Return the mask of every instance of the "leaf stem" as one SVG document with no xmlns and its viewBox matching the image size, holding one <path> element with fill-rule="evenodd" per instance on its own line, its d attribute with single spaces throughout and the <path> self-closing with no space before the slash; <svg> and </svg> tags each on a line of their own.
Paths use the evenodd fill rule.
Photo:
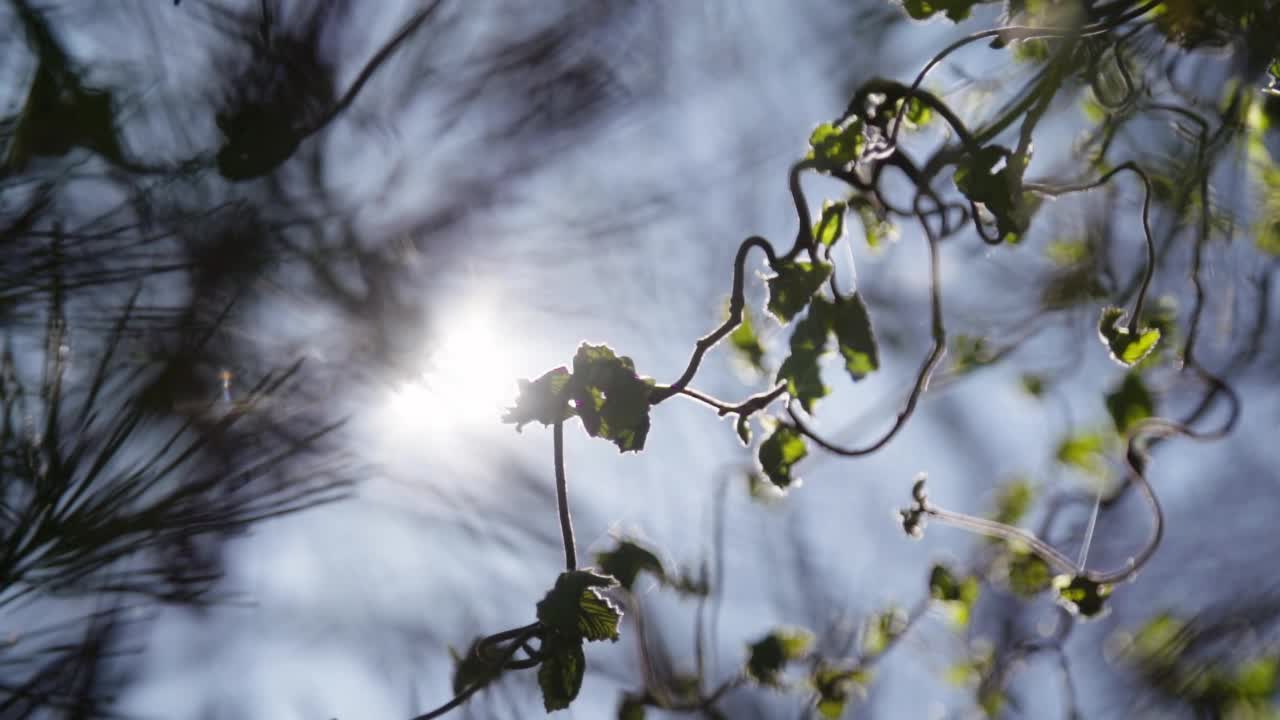
<svg viewBox="0 0 1280 720">
<path fill-rule="evenodd" d="M 554 461 L 557 497 L 557 505 L 561 528 L 565 559 L 566 569 L 571 572 L 577 569 L 576 551 L 573 527 L 568 503 L 567 484 L 564 461 L 564 450 L 563 421 L 557 421 L 553 428 Z"/>
</svg>

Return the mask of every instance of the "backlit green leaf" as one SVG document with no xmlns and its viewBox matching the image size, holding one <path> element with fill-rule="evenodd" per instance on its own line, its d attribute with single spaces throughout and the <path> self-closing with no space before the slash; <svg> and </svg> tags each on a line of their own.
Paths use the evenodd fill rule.
<svg viewBox="0 0 1280 720">
<path fill-rule="evenodd" d="M 1136 372 L 1131 372 L 1126 374 L 1119 386 L 1106 395 L 1105 403 L 1118 432 L 1125 433 L 1137 423 L 1152 416 L 1154 412 L 1154 400 L 1142 379 L 1141 375 Z"/>
<path fill-rule="evenodd" d="M 1069 436 L 1060 442 L 1056 455 L 1058 461 L 1062 463 L 1076 468 L 1096 477 L 1105 477 L 1107 473 L 1105 461 L 1105 439 L 1101 434 L 1094 432 L 1081 432 Z"/>
<path fill-rule="evenodd" d="M 1016 243 L 1029 227 L 1031 218 L 1040 205 L 1040 197 L 1022 190 L 1022 173 L 1031 158 L 1010 154 L 1007 149 L 993 145 L 980 149 L 960 162 L 953 175 L 954 184 L 969 200 L 985 208 L 995 218 L 998 236 L 1006 242 Z"/>
<path fill-rule="evenodd" d="M 844 235 L 844 219 L 847 207 L 843 202 L 833 203 L 829 201 L 824 201 L 820 219 L 813 229 L 814 240 L 821 245 L 829 247 L 833 245 Z"/>
<path fill-rule="evenodd" d="M 613 550 L 595 554 L 595 561 L 602 573 L 616 579 L 623 588 L 631 590 L 638 575 L 642 571 L 651 573 L 658 581 L 666 581 L 666 574 L 662 563 L 655 553 L 632 540 L 621 539 Z"/>
<path fill-rule="evenodd" d="M 609 346 L 582 343 L 574 359 L 573 381 L 570 385 L 575 406 L 586 430 L 592 437 L 600 437 L 613 441 L 622 452 L 642 450 L 650 427 L 649 397 L 653 387 L 653 379 L 637 377 L 632 360 L 628 357 L 618 357 Z"/>
<path fill-rule="evenodd" d="M 1005 559 L 1005 577 L 1009 590 L 1017 596 L 1027 598 L 1037 595 L 1051 587 L 1053 577 L 1051 569 L 1044 560 L 1024 547 L 1011 546 Z"/>
<path fill-rule="evenodd" d="M 781 671 L 787 662 L 799 659 L 807 652 L 813 641 L 812 634 L 802 629 L 780 628 L 749 646 L 749 658 L 747 664 L 748 675 L 760 683 L 766 685 L 777 685 Z"/>
<path fill-rule="evenodd" d="M 818 160 L 825 165 L 844 167 L 855 163 L 861 154 L 863 146 L 862 121 L 854 117 L 842 126 L 838 127 L 830 123 L 822 123 L 814 129 L 809 140 L 810 156 Z"/>
<path fill-rule="evenodd" d="M 536 606 L 538 619 L 558 637 L 594 641 L 608 639 L 616 642 L 619 638 L 619 624 L 623 613 L 612 602 L 600 594 L 599 588 L 615 587 L 619 583 L 615 578 L 588 570 L 561 572 L 552 590 Z"/>
<path fill-rule="evenodd" d="M 544 708 L 548 713 L 568 708 L 580 691 L 585 670 L 585 660 L 582 647 L 580 642 L 554 642 L 551 647 L 543 649 L 545 656 L 539 668 L 538 682 L 543 694 Z"/>
<path fill-rule="evenodd" d="M 735 430 L 743 446 L 749 446 L 751 441 L 752 434 L 749 419 L 746 415 L 740 415 L 735 424 Z"/>
<path fill-rule="evenodd" d="M 967 577 L 962 580 L 956 578 L 946 566 L 937 563 L 932 569 L 929 582 L 930 594 L 934 601 L 941 603 L 950 613 L 953 624 L 959 628 L 967 625 L 974 605 L 981 590 L 976 577 Z"/>
<path fill-rule="evenodd" d="M 741 358 L 757 371 L 763 371 L 763 359 L 765 355 L 765 350 L 754 329 L 750 312 L 744 308 L 741 323 L 730 333 L 729 338 L 731 346 Z"/>
<path fill-rule="evenodd" d="M 790 354 L 778 369 L 777 381 L 787 383 L 787 392 L 800 403 L 806 412 L 812 413 L 814 402 L 828 394 L 828 388 L 823 384 L 819 364 L 820 358 L 825 352 L 832 316 L 827 310 L 829 304 L 821 296 L 814 298 L 807 316 L 796 324 L 790 342 Z"/>
<path fill-rule="evenodd" d="M 785 425 L 779 425 L 765 441 L 761 444 L 758 455 L 761 468 L 775 486 L 781 489 L 786 489 L 799 479 L 792 476 L 792 466 L 808 455 L 807 446 L 802 436 L 794 429 Z"/>
<path fill-rule="evenodd" d="M 850 208 L 856 210 L 863 228 L 867 245 L 872 248 L 877 248 L 883 243 L 896 237 L 897 231 L 894 225 L 888 221 L 885 213 L 876 209 L 871 202 L 864 198 L 855 198 L 849 202 Z"/>
<path fill-rule="evenodd" d="M 832 720 L 839 718 L 843 715 L 850 695 L 854 693 L 865 694 L 866 685 L 870 682 L 870 671 L 859 668 L 841 668 L 823 661 L 814 670 L 810 680 L 817 693 L 816 706 L 820 716 Z"/>
<path fill-rule="evenodd" d="M 767 279 L 769 293 L 768 308 L 780 322 L 787 323 L 805 307 L 816 292 L 831 274 L 832 266 L 826 263 L 813 263 L 801 261 L 781 262 L 773 267 L 777 274 Z"/>
<path fill-rule="evenodd" d="M 997 510 L 992 519 L 1000 523 L 1008 525 L 1016 525 L 1021 521 L 1030 507 L 1034 497 L 1034 492 L 1029 482 L 1024 478 L 1018 478 L 1004 485 L 1000 490 L 996 500 Z"/>
<path fill-rule="evenodd" d="M 573 409 L 568 405 L 569 397 L 567 387 L 571 378 L 569 371 L 562 366 L 549 371 L 534 381 L 518 380 L 519 395 L 515 406 L 508 409 L 502 419 L 503 423 L 514 423 L 518 432 L 526 424 L 536 421 L 548 425 L 564 421 L 573 415 Z"/>
<path fill-rule="evenodd" d="M 902 609 L 894 608 L 872 616 L 867 623 L 863 637 L 862 648 L 864 655 L 873 657 L 882 653 L 905 631 L 908 625 L 908 617 Z"/>
<path fill-rule="evenodd" d="M 1087 618 L 1098 617 L 1105 609 L 1105 600 L 1111 593 L 1112 589 L 1110 585 L 1097 583 L 1083 576 L 1059 575 L 1053 579 L 1053 586 L 1058 592 L 1060 603 L 1074 614 Z"/>
<path fill-rule="evenodd" d="M 1139 327 L 1136 335 L 1131 334 L 1128 328 L 1122 325 L 1125 311 L 1114 307 L 1105 307 L 1102 312 L 1099 327 L 1099 333 L 1102 340 L 1108 347 L 1113 358 L 1123 366 L 1130 367 L 1142 360 L 1153 350 L 1162 335 L 1158 328 Z"/>
<path fill-rule="evenodd" d="M 853 380 L 858 381 L 879 368 L 878 350 L 868 311 L 860 295 L 856 293 L 848 297 L 837 298 L 834 305 L 830 305 L 832 316 L 832 328 L 835 332 L 841 354 L 845 360 L 846 368 Z"/>
<path fill-rule="evenodd" d="M 906 119 L 906 127 L 913 129 L 921 128 L 929 124 L 929 120 L 933 120 L 933 110 L 918 97 L 912 96 L 906 101 L 906 110 L 901 119 Z M 900 109 L 902 105 L 902 100 L 898 101 L 895 110 Z"/>
<path fill-rule="evenodd" d="M 1057 240 L 1049 243 L 1045 252 L 1055 265 L 1062 267 L 1067 267 L 1084 263 L 1091 257 L 1091 249 L 1088 243 L 1082 240 Z"/>
<path fill-rule="evenodd" d="M 913 19 L 920 20 L 928 19 L 938 13 L 945 13 L 946 17 L 955 22 L 959 22 L 969 17 L 972 7 L 984 0 L 903 0 L 903 7 Z"/>
</svg>

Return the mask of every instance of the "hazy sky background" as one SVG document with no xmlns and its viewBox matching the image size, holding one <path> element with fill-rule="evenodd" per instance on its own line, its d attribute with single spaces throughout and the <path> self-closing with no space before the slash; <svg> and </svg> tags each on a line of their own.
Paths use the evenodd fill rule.
<svg viewBox="0 0 1280 720">
<path fill-rule="evenodd" d="M 498 81 L 463 99 L 452 95 L 488 48 L 510 35 L 555 25 L 570 6 L 480 2 L 453 9 L 454 25 L 421 36 L 379 73 L 350 112 L 309 142 L 324 144 L 326 184 L 367 243 L 404 244 L 401 300 L 427 311 L 407 316 L 395 368 L 353 363 L 368 327 L 281 285 L 259 288 L 252 321 L 237 329 L 252 352 L 283 363 L 306 356 L 309 378 L 348 421 L 340 436 L 364 481 L 352 500 L 263 524 L 229 546 L 226 588 L 238 602 L 207 611 L 165 610 L 147 630 L 136 682 L 121 696 L 124 711 L 155 719 L 394 720 L 424 712 L 450 698 L 449 646 L 463 648 L 477 635 L 526 624 L 561 567 L 549 431 L 535 424 L 518 433 L 498 420 L 516 382 L 570 362 L 579 341 L 607 343 L 661 383 L 678 377 L 697 338 L 720 321 L 738 242 L 755 233 L 785 247 L 796 230 L 785 178 L 814 125 L 841 113 L 847 90 L 874 74 L 906 79 L 949 37 L 950 23 L 882 26 L 875 16 L 900 12 L 888 3 L 723 2 L 636 4 L 582 40 L 581 53 L 604 53 L 616 73 L 607 110 L 565 130 L 536 136 L 514 161 L 485 137 L 514 114 Z M 581 559 L 626 533 L 652 542 L 674 567 L 694 570 L 709 552 L 714 497 L 727 482 L 726 549 L 717 671 L 724 677 L 745 659 L 745 645 L 781 623 L 823 629 L 923 599 L 930 565 L 941 558 L 963 564 L 982 540 L 941 526 L 910 542 L 895 519 L 916 473 L 929 472 L 932 496 L 945 506 L 980 514 L 990 511 L 999 482 L 1023 472 L 1042 485 L 1079 482 L 1053 465 L 1053 448 L 1069 426 L 1106 423 L 1100 395 L 1122 375 L 1090 332 L 1096 308 L 1069 317 L 1057 340 L 927 397 L 912 422 L 883 452 L 852 462 L 813 452 L 799 469 L 805 483 L 769 507 L 749 499 L 744 478 L 753 456 L 714 412 L 678 397 L 656 408 L 645 453 L 624 455 L 568 424 L 566 462 Z M 1080 666 L 1074 678 L 1085 711 L 1111 687 L 1101 657 L 1111 630 L 1144 619 L 1157 604 L 1193 608 L 1212 600 L 1211 578 L 1258 562 L 1270 520 L 1217 490 L 1220 474 L 1273 451 L 1251 443 L 1277 421 L 1275 401 L 1252 404 L 1235 439 L 1208 448 L 1169 442 L 1153 468 L 1170 524 L 1164 547 L 1134 585 L 1119 589 L 1112 618 L 1076 628 L 1066 647 Z M 897 410 L 929 345 L 924 242 L 911 229 L 877 252 L 857 241 L 857 281 L 882 336 L 883 370 L 855 387 L 832 362 L 818 422 L 831 438 L 853 444 L 878 434 Z M 867 705 L 850 716 L 961 717 L 972 711 L 973 692 L 941 679 L 968 642 L 931 614 L 881 665 Z M 1040 262 L 1044 241 L 1074 219 L 1063 211 L 1021 247 L 989 249 L 970 236 L 948 243 L 943 274 L 950 325 L 972 335 L 1010 324 L 1025 288 L 1007 282 L 1023 264 Z M 184 4 L 126 14 L 153 23 L 157 98 L 216 69 L 215 41 Z M 610 717 L 621 691 L 638 689 L 634 642 L 591 646 L 582 697 L 564 717 Z M 325 39 L 349 80 L 413 4 L 362 4 L 364 14 Z M 693 605 L 641 580 L 640 594 L 678 663 L 691 670 Z M 512 674 L 506 691 L 485 691 L 460 717 L 541 717 L 532 673 Z M 1122 562 L 1146 537 L 1146 517 L 1134 503 L 1101 522 L 1094 552 L 1105 566 Z M 741 398 L 768 386 L 718 348 L 693 385 L 723 399 Z M 1038 708 L 1061 708 L 1055 663 L 1037 658 L 1015 683 Z M 1020 390 L 1018 373 L 1065 362 L 1079 371 L 1044 402 Z M 405 240 L 436 207 L 457 196 L 473 198 L 425 248 Z M 788 334 L 763 317 L 763 262 L 752 257 L 748 297 L 763 334 L 781 352 Z M 1032 169 L 1050 169 L 1070 156 L 1068 110 Z M 134 51 L 87 25 L 81 47 L 115 57 Z M 1021 73 L 981 48 L 964 57 L 975 72 Z M 405 99 L 396 90 L 420 75 L 431 91 Z M 778 697 L 769 713 L 798 713 L 798 696 Z M 217 137 L 206 117 L 186 126 L 193 136 Z M 963 87 L 959 74 L 940 71 L 935 89 Z M 755 713 L 760 704 L 730 697 L 725 709 Z M 1229 275 L 1240 261 L 1224 251 L 1213 267 Z M 814 206 L 834 187 L 807 180 Z M 1206 590 L 1199 596 L 1169 592 L 1176 583 Z M 992 23 L 996 9 L 985 8 L 971 26 Z M 1043 598 L 1041 620 L 1051 624 L 1057 615 Z"/>
</svg>

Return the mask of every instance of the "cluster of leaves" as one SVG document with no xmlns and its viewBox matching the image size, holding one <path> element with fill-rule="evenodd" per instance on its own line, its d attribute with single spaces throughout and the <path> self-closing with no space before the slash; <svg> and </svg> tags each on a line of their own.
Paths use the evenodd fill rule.
<svg viewBox="0 0 1280 720">
<path fill-rule="evenodd" d="M 1023 190 L 1023 174 L 1030 161 L 1030 153 L 1016 154 L 1003 147 L 992 145 L 977 150 L 960 162 L 953 175 L 955 185 L 974 207 L 988 212 L 994 219 L 998 239 L 1008 243 L 1017 243 L 1030 226 L 1031 218 L 1040 204 L 1038 196 Z"/>
<path fill-rule="evenodd" d="M 649 409 L 654 380 L 637 376 L 632 359 L 628 357 L 618 357 L 610 347 L 583 343 L 574 358 L 572 372 L 563 367 L 555 368 L 533 381 L 520 380 L 517 404 L 504 415 L 503 422 L 515 424 L 518 431 L 526 424 L 537 421 L 549 427 L 577 415 L 590 435 L 612 441 L 621 452 L 643 450 L 650 426 Z"/>
<path fill-rule="evenodd" d="M 586 666 L 583 647 L 585 643 L 607 640 L 615 642 L 620 638 L 621 609 L 601 591 L 619 586 L 614 577 L 589 570 L 574 570 L 561 573 L 552 588 L 536 606 L 537 623 L 474 640 L 465 654 L 454 653 L 453 689 L 456 695 L 464 698 L 497 679 L 504 670 L 538 667 L 537 678 L 546 711 L 551 712 L 567 708 L 580 692 Z M 518 650 L 523 650 L 530 656 L 524 660 L 512 660 Z M 528 643 L 536 638 L 541 645 L 534 650 Z"/>
<path fill-rule="evenodd" d="M 1196 709 L 1200 715 L 1212 717 L 1244 717 L 1273 718 L 1277 712 L 1272 700 L 1280 686 L 1280 657 L 1273 650 L 1256 653 L 1241 661 L 1226 661 L 1206 653 L 1204 646 L 1219 639 L 1224 629 L 1181 619 L 1168 612 L 1160 612 L 1149 620 L 1131 636 L 1126 637 L 1119 643 L 1123 648 L 1121 658 L 1153 688 Z M 1240 620 L 1233 618 L 1229 622 L 1237 625 Z"/>
</svg>

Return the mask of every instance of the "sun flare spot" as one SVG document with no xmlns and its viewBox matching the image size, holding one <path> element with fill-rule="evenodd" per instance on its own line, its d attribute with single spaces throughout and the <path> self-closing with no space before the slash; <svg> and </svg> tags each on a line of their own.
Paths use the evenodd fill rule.
<svg viewBox="0 0 1280 720">
<path fill-rule="evenodd" d="M 525 345 L 512 328 L 502 326 L 500 314 L 491 305 L 476 303 L 445 317 L 437 332 L 428 339 L 420 373 L 392 390 L 389 409 L 398 424 L 439 430 L 445 428 L 464 430 L 491 425 L 497 428 L 505 408 L 513 404 L 516 393 L 516 378 L 520 372 L 518 359 Z"/>
</svg>

